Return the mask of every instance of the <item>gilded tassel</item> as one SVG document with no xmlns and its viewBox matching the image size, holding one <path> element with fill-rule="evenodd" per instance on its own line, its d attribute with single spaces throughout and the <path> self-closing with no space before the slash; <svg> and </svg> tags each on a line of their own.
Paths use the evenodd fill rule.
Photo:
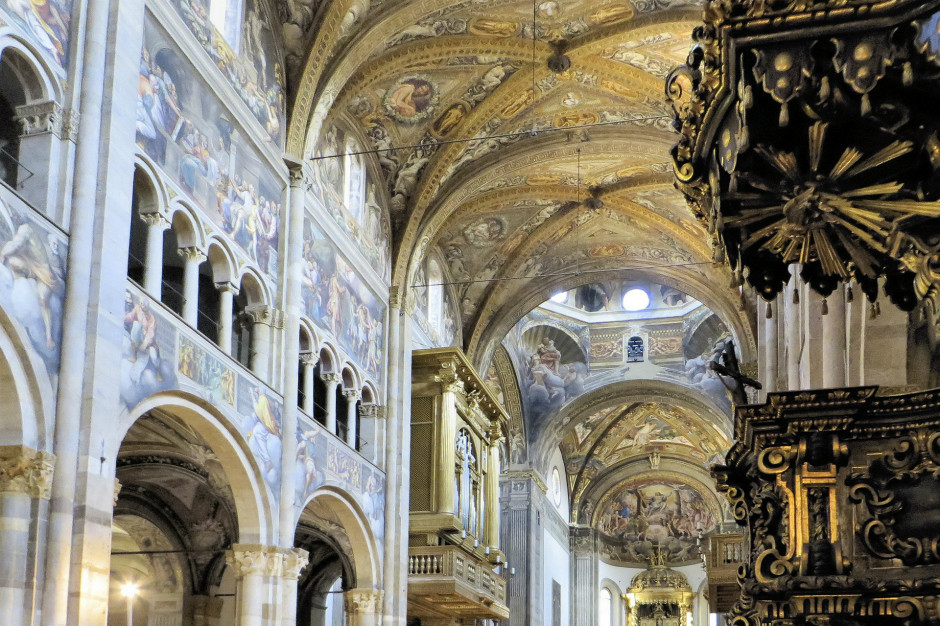
<svg viewBox="0 0 940 626">
<path fill-rule="evenodd" d="M 861 100 L 860 115 L 864 117 L 869 115 L 871 111 L 871 105 L 869 97 L 867 93 L 863 94 Z"/>
<path fill-rule="evenodd" d="M 785 101 L 781 106 L 779 117 L 779 127 L 784 128 L 788 126 L 789 120 L 788 106 Z"/>
<path fill-rule="evenodd" d="M 824 102 L 829 99 L 831 93 L 830 89 L 829 80 L 827 76 L 823 76 L 820 82 L 819 97 L 819 102 Z"/>
<path fill-rule="evenodd" d="M 821 305 L 821 313 L 823 316 L 828 315 L 828 309 L 827 298 L 823 298 Z"/>
<path fill-rule="evenodd" d="M 767 319 L 771 319 L 773 318 L 773 314 L 771 305 L 770 301 L 766 303 L 765 318 Z"/>
<path fill-rule="evenodd" d="M 800 302 L 799 293 L 799 289 L 798 287 L 794 287 L 793 293 L 792 302 L 794 305 L 798 305 Z"/>
<path fill-rule="evenodd" d="M 903 63 L 902 76 L 902 81 L 905 86 L 910 86 L 913 82 L 913 72 L 912 65 L 910 61 Z"/>
<path fill-rule="evenodd" d="M 847 289 L 846 296 L 846 301 L 851 304 L 854 300 L 854 293 L 852 288 L 850 284 Z"/>
</svg>

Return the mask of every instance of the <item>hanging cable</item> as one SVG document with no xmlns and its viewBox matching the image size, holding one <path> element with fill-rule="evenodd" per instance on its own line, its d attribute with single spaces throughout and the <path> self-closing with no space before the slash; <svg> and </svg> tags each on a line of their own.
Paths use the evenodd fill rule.
<svg viewBox="0 0 940 626">
<path fill-rule="evenodd" d="M 580 129 L 667 119 L 671 120 L 672 116 L 662 115 L 649 115 L 618 119 L 563 127 L 528 130 L 466 138 L 460 138 L 422 143 L 371 149 L 309 157 L 308 161 L 319 161 L 328 159 L 394 152 L 401 150 L 429 149 L 452 144 L 485 141 L 492 139 L 501 139 L 525 136 L 534 136 L 556 132 L 569 132 Z"/>
</svg>

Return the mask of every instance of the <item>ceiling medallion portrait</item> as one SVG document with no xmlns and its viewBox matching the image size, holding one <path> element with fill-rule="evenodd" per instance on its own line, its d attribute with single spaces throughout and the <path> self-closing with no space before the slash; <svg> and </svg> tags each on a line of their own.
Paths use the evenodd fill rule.
<svg viewBox="0 0 940 626">
<path fill-rule="evenodd" d="M 430 80 L 417 76 L 410 76 L 399 79 L 387 92 L 384 101 L 384 105 L 389 116 L 400 123 L 412 124 L 430 117 L 433 113 L 438 101 L 439 95 L 438 90 Z"/>
</svg>

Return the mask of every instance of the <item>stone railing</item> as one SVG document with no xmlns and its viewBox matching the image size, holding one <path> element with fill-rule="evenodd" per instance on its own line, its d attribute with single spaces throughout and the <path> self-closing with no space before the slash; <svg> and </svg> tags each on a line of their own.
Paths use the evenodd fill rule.
<svg viewBox="0 0 940 626">
<path fill-rule="evenodd" d="M 736 533 L 732 534 L 727 534 L 715 535 L 710 538 L 710 549 L 708 555 L 708 568 L 732 568 L 735 572 L 738 566 L 744 561 L 744 540 L 743 535 Z"/>
<path fill-rule="evenodd" d="M 450 578 L 468 587 L 477 593 L 486 596 L 503 605 L 506 600 L 506 580 L 491 571 L 491 564 L 481 561 L 456 546 L 414 546 L 409 548 L 409 577 L 415 581 L 430 581 Z"/>
</svg>

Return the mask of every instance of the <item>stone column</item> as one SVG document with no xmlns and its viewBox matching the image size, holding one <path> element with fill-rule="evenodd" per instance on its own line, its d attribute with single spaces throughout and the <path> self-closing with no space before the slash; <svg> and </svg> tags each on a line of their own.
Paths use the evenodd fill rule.
<svg viewBox="0 0 940 626">
<path fill-rule="evenodd" d="M 408 544 L 408 531 L 410 492 L 410 447 L 411 393 L 411 319 L 402 289 L 394 285 L 389 292 L 388 324 L 389 332 L 387 358 L 387 392 L 385 458 L 396 460 L 386 466 L 387 503 L 385 513 L 385 532 L 383 572 L 385 626 L 405 626 L 407 619 Z"/>
<path fill-rule="evenodd" d="M 231 355 L 233 327 L 233 299 L 239 290 L 237 286 L 230 282 L 215 283 L 220 296 L 219 316 L 219 320 L 217 344 L 222 351 L 226 354 Z"/>
<path fill-rule="evenodd" d="M 315 383 L 314 379 L 315 371 L 315 367 L 319 359 L 318 355 L 312 354 L 305 354 L 300 356 L 300 363 L 303 365 L 304 371 L 303 404 L 302 408 L 308 415 L 313 416 L 315 403 Z"/>
<path fill-rule="evenodd" d="M 198 318 L 199 268 L 207 258 L 206 254 L 196 247 L 179 248 L 178 252 L 185 262 L 184 266 L 183 289 L 184 294 L 182 315 L 185 321 L 193 328 L 197 328 Z"/>
<path fill-rule="evenodd" d="M 597 595 L 599 587 L 598 572 L 597 549 L 594 529 L 588 526 L 574 526 L 570 530 L 571 578 L 572 593 L 571 598 L 571 626 L 594 626 L 597 622 Z"/>
<path fill-rule="evenodd" d="M 70 138 L 69 122 L 72 116 L 71 111 L 65 111 L 57 100 L 42 101 L 16 106 L 16 118 L 21 128 L 17 160 L 25 166 L 17 172 L 17 188 L 19 195 L 30 204 L 56 218 L 60 217 L 56 199 L 66 183 L 56 175 L 62 156 L 68 152 L 67 143 Z"/>
<path fill-rule="evenodd" d="M 844 289 L 841 285 L 826 298 L 828 312 L 823 318 L 822 338 L 823 356 L 823 386 L 829 388 L 846 387 L 846 311 Z"/>
<path fill-rule="evenodd" d="M 359 588 L 344 591 L 344 608 L 346 616 L 346 625 L 351 626 L 378 626 L 380 622 L 383 591 L 374 589 Z"/>
<path fill-rule="evenodd" d="M 30 541 L 31 533 L 39 522 L 33 511 L 33 499 L 48 501 L 51 494 L 51 484 L 55 456 L 20 446 L 9 446 L 0 449 L 0 557 L 0 607 L 3 607 L 4 617 L 11 624 L 30 624 L 32 617 L 25 614 L 27 594 L 32 594 L 35 583 L 35 572 L 31 562 L 36 556 L 37 545 Z"/>
<path fill-rule="evenodd" d="M 505 552 L 508 571 L 507 580 L 507 598 L 510 610 L 508 626 L 526 626 L 543 623 L 542 606 L 543 583 L 542 576 L 542 551 L 543 533 L 540 525 L 537 501 L 540 490 L 536 476 L 531 472 L 506 472 L 500 478 L 500 513 L 502 520 L 500 527 L 501 546 Z"/>
<path fill-rule="evenodd" d="M 255 545 L 235 544 L 226 556 L 226 563 L 234 569 L 236 581 L 236 605 L 235 626 L 263 626 L 264 577 L 266 569 L 268 556 L 263 546 Z"/>
<path fill-rule="evenodd" d="M 798 303 L 794 302 L 795 294 L 799 294 L 800 279 L 798 278 L 799 266 L 791 263 L 789 272 L 793 275 L 784 293 L 784 325 L 786 329 L 786 369 L 787 389 L 792 390 L 800 389 L 800 366 L 802 326 L 800 315 L 800 307 Z"/>
<path fill-rule="evenodd" d="M 365 432 L 367 428 L 371 430 L 371 440 L 364 442 L 360 449 L 360 453 L 365 457 L 371 460 L 374 464 L 379 465 L 379 455 L 384 446 L 383 442 L 385 407 L 374 404 L 365 404 L 360 407 L 359 413 L 361 430 Z"/>
<path fill-rule="evenodd" d="M 283 583 L 281 599 L 282 613 L 281 626 L 295 626 L 297 619 L 297 586 L 300 573 L 308 563 L 309 557 L 307 551 L 299 548 L 292 548 L 284 555 L 282 579 Z"/>
<path fill-rule="evenodd" d="M 358 416 L 356 404 L 360 397 L 360 392 L 356 389 L 345 389 L 343 394 L 347 401 L 347 425 L 346 442 L 352 449 L 358 449 L 357 444 L 357 439 L 358 435 L 357 428 L 357 418 Z"/>
<path fill-rule="evenodd" d="M 322 380 L 326 383 L 327 392 L 326 393 L 326 427 L 329 432 L 337 435 L 337 419 L 336 390 L 340 383 L 340 378 L 339 374 L 333 373 L 326 373 L 321 375 Z"/>
<path fill-rule="evenodd" d="M 771 392 L 777 391 L 778 363 L 778 324 L 779 310 L 778 303 L 780 299 L 778 295 L 778 298 L 772 302 L 766 304 L 771 313 L 771 318 L 764 318 L 764 355 L 765 361 L 764 394 Z"/>
<path fill-rule="evenodd" d="M 270 382 L 270 372 L 272 341 L 272 327 L 277 326 L 278 319 L 282 321 L 283 317 L 280 312 L 265 305 L 252 305 L 245 309 L 246 321 L 251 324 L 250 368 L 262 381 Z"/>
<path fill-rule="evenodd" d="M 191 597 L 193 609 L 193 626 L 213 626 L 218 625 L 224 603 L 222 598 L 202 595 L 195 595 Z"/>
<path fill-rule="evenodd" d="M 147 225 L 145 272 L 143 282 L 144 289 L 156 300 L 160 300 L 162 288 L 163 242 L 163 233 L 170 225 L 166 217 L 159 213 L 141 213 L 140 217 Z"/>
<path fill-rule="evenodd" d="M 456 495 L 455 490 L 454 475 L 456 459 L 457 419 L 456 395 L 462 388 L 462 384 L 453 373 L 449 373 L 453 378 L 442 383 L 442 393 L 439 406 L 438 425 L 438 441 L 442 444 L 438 446 L 438 465 L 440 472 L 435 478 L 433 505 L 435 512 L 460 514 L 454 502 Z"/>
</svg>

